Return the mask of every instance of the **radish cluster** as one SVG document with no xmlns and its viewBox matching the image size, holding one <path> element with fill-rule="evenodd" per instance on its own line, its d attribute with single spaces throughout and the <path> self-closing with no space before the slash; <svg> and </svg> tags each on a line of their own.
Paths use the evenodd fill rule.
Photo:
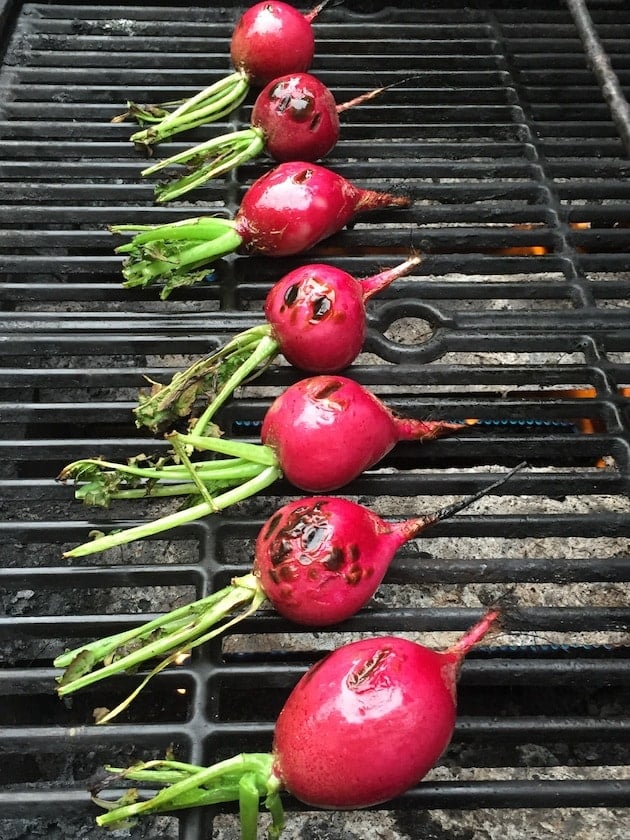
<svg viewBox="0 0 630 840">
<path fill-rule="evenodd" d="M 144 106 L 128 102 L 128 111 L 113 120 L 118 122 L 131 115 L 141 123 L 151 123 L 150 127 L 132 134 L 130 140 L 145 149 L 173 135 L 226 117 L 243 102 L 251 87 L 262 87 L 274 79 L 288 73 L 305 71 L 310 67 L 314 53 L 315 40 L 311 24 L 325 4 L 321 3 L 306 14 L 302 14 L 290 5 L 278 0 L 265 0 L 249 8 L 238 20 L 231 39 L 230 56 L 235 72 L 205 88 L 192 97 L 176 103 Z M 178 106 L 170 111 L 172 105 Z"/>
<path fill-rule="evenodd" d="M 65 696 L 107 677 L 136 670 L 140 664 L 153 659 L 161 660 L 140 686 L 126 699 L 98 722 L 103 723 L 112 720 L 134 699 L 150 678 L 185 653 L 222 633 L 253 613 L 267 600 L 281 616 L 300 625 L 321 627 L 339 623 L 349 618 L 368 603 L 381 583 L 398 549 L 437 523 L 452 516 L 503 484 L 524 465 L 520 465 L 486 488 L 458 502 L 426 515 L 397 522 L 387 522 L 366 507 L 342 498 L 327 496 L 309 497 L 286 503 L 264 523 L 256 539 L 252 573 L 234 579 L 227 587 L 130 630 L 83 645 L 58 657 L 53 665 L 66 669 L 58 681 L 58 694 Z"/>
<path fill-rule="evenodd" d="M 172 422 L 190 415 L 197 400 L 202 397 L 211 404 L 205 416 L 212 416 L 241 383 L 264 370 L 280 351 L 295 368 L 311 373 L 335 373 L 349 366 L 363 349 L 366 333 L 366 303 L 372 296 L 412 270 L 420 261 L 420 257 L 413 256 L 397 266 L 359 280 L 341 269 L 319 263 L 302 266 L 285 275 L 273 285 L 266 298 L 264 309 L 266 323 L 246 330 L 209 356 L 196 361 L 188 368 L 175 374 L 171 382 L 165 385 L 153 382 L 149 394 L 140 392 L 139 404 L 134 410 L 137 425 L 157 431 Z"/>
<path fill-rule="evenodd" d="M 265 415 L 261 430 L 261 445 L 223 438 L 210 423 L 214 410 L 213 403 L 198 419 L 190 433 L 173 432 L 166 436 L 172 445 L 173 463 L 166 463 L 162 456 L 155 465 L 142 455 L 123 465 L 99 459 L 82 459 L 66 466 L 58 478 L 63 481 L 73 479 L 78 486 L 76 496 L 88 504 L 108 505 L 112 499 L 186 496 L 189 502 L 184 509 L 151 522 L 107 534 L 66 552 L 65 557 L 84 556 L 163 532 L 222 510 L 259 492 L 284 476 L 299 489 L 315 493 L 329 492 L 343 487 L 386 456 L 400 440 L 425 442 L 461 431 L 477 421 L 459 422 L 399 417 L 371 392 L 353 380 L 340 375 L 322 375 L 297 381 L 275 399 Z M 209 460 L 191 460 L 192 454 L 215 453 L 229 457 Z"/>
<path fill-rule="evenodd" d="M 135 412 L 137 425 L 157 431 L 192 415 L 201 399 L 206 404 L 184 431 L 168 431 L 169 454 L 155 458 L 139 455 L 123 465 L 92 457 L 69 464 L 58 478 L 75 482 L 75 496 L 88 504 L 110 505 L 111 500 L 184 497 L 183 508 L 152 521 L 100 536 L 65 553 L 68 558 L 83 556 L 165 532 L 239 503 L 282 479 L 313 496 L 288 502 L 268 518 L 257 536 L 252 571 L 217 591 L 135 628 L 83 645 L 56 658 L 60 697 L 107 677 L 132 672 L 151 659 L 158 662 L 129 697 L 98 720 L 106 723 L 121 713 L 151 678 L 186 653 L 236 625 L 267 601 L 286 619 L 314 628 L 341 623 L 369 603 L 400 546 L 504 483 L 520 466 L 474 495 L 432 513 L 391 524 L 358 503 L 331 495 L 383 460 L 400 440 L 426 442 L 462 431 L 476 420 L 450 421 L 399 416 L 375 395 L 341 373 L 360 354 L 366 335 L 366 300 L 420 263 L 416 255 L 401 263 L 360 280 L 332 266 L 313 262 L 286 274 L 271 289 L 264 304 L 266 323 L 242 332 L 220 349 L 141 397 Z M 118 247 L 126 287 L 161 285 L 161 297 L 206 279 L 213 261 L 235 252 L 280 257 L 303 253 L 344 227 L 360 212 L 411 205 L 410 198 L 364 188 L 313 162 L 326 155 L 338 140 L 340 112 L 383 91 L 380 87 L 340 106 L 309 70 L 314 52 L 313 21 L 324 3 L 305 15 L 278 0 L 265 0 L 244 13 L 234 29 L 229 53 L 235 72 L 187 100 L 162 107 L 129 105 L 129 113 L 150 126 L 132 134 L 132 141 L 145 149 L 177 133 L 222 118 L 243 102 L 251 86 L 263 89 L 255 101 L 250 128 L 216 138 L 144 169 L 146 176 L 173 164 L 192 164 L 190 173 L 159 190 L 158 201 L 167 201 L 265 151 L 280 164 L 250 185 L 233 219 L 200 216 L 162 225 L 114 225 L 111 232 L 131 235 L 130 241 Z M 260 798 L 272 814 L 272 836 L 278 837 L 283 825 L 282 790 L 313 807 L 370 808 L 403 793 L 423 778 L 450 743 L 456 719 L 456 683 L 464 657 L 498 622 L 498 610 L 491 610 L 450 648 L 440 652 L 395 636 L 367 638 L 339 648 L 307 671 L 291 692 L 277 720 L 270 753 L 242 754 L 205 768 L 168 759 L 109 769 L 117 777 L 163 789 L 144 802 L 134 788 L 116 804 L 94 799 L 109 812 L 96 818 L 99 825 L 115 828 L 138 816 L 238 799 L 244 840 L 255 840 Z M 212 420 L 239 384 L 266 369 L 280 352 L 296 368 L 314 375 L 296 382 L 273 401 L 262 422 L 259 444 L 225 438 Z"/>
</svg>

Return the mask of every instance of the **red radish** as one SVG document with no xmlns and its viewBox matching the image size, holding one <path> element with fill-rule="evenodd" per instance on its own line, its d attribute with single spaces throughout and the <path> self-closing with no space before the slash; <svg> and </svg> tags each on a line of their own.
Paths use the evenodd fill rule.
<svg viewBox="0 0 630 840">
<path fill-rule="evenodd" d="M 305 71 L 310 67 L 313 58 L 315 45 L 311 23 L 325 4 L 320 4 L 307 14 L 302 14 L 290 5 L 280 2 L 266 0 L 255 5 L 244 13 L 236 25 L 231 41 L 230 54 L 233 66 L 247 75 L 251 84 L 261 87 L 279 76 L 287 73 Z"/>
<path fill-rule="evenodd" d="M 107 506 L 112 499 L 183 495 L 192 497 L 189 506 L 152 522 L 105 535 L 65 553 L 66 557 L 83 556 L 164 531 L 226 508 L 259 492 L 284 475 L 299 489 L 321 493 L 342 487 L 381 459 L 401 440 L 427 441 L 461 430 L 477 421 L 452 422 L 398 417 L 379 399 L 357 383 L 345 377 L 324 375 L 298 381 L 276 398 L 266 414 L 261 431 L 262 445 L 225 439 L 209 423 L 215 407 L 211 404 L 196 422 L 190 434 L 174 432 L 166 436 L 172 445 L 173 464 L 160 456 L 154 465 L 145 455 L 132 458 L 127 465 L 108 462 L 100 459 L 82 459 L 66 466 L 58 480 L 72 479 L 81 484 L 74 495 L 86 503 Z M 230 456 L 223 460 L 191 461 L 192 453 L 212 452 Z"/>
<path fill-rule="evenodd" d="M 266 413 L 261 430 L 261 441 L 275 452 L 285 477 L 298 488 L 314 492 L 327 492 L 343 486 L 383 458 L 400 440 L 430 440 L 461 429 L 463 424 L 398 417 L 377 397 L 353 380 L 342 376 L 323 375 L 302 380 L 289 387 L 276 399 Z"/>
<path fill-rule="evenodd" d="M 339 114 L 352 107 L 370 100 L 392 86 L 380 87 L 337 106 L 332 92 L 318 79 L 307 73 L 291 73 L 273 80 L 260 93 L 253 105 L 250 128 L 218 136 L 158 162 L 144 169 L 141 175 L 149 176 L 171 165 L 185 164 L 188 172 L 173 182 L 155 187 L 157 202 L 165 202 L 180 196 L 210 179 L 224 174 L 265 152 L 278 162 L 296 160 L 315 161 L 325 156 L 337 143 L 340 131 Z"/>
<path fill-rule="evenodd" d="M 188 415 L 199 395 L 211 400 L 214 413 L 242 382 L 268 367 L 280 351 L 292 365 L 311 373 L 334 373 L 352 364 L 363 347 L 366 333 L 366 301 L 398 278 L 406 274 L 421 261 L 415 255 L 398 266 L 359 280 L 342 270 L 325 264 L 309 264 L 291 271 L 275 283 L 267 295 L 264 309 L 267 323 L 241 332 L 216 352 L 195 362 L 186 370 L 176 373 L 168 386 L 153 382 L 150 394 L 140 394 L 138 407 L 134 410 L 137 425 L 157 430 L 169 422 Z"/>
<path fill-rule="evenodd" d="M 199 268 L 233 251 L 278 257 L 302 253 L 342 228 L 358 213 L 389 207 L 407 207 L 412 203 L 409 198 L 362 188 L 324 167 L 308 162 L 294 161 L 281 164 L 263 175 L 249 187 L 233 220 L 213 217 L 199 217 L 163 225 L 117 225 L 110 228 L 111 232 L 138 232 L 130 242 L 117 248 L 116 253 L 128 255 L 122 267 L 126 287 L 147 286 L 161 278 L 166 282 L 160 295 L 164 300 L 175 287 L 191 285 L 207 277 L 209 270 Z"/>
<path fill-rule="evenodd" d="M 141 123 L 154 123 L 150 127 L 134 133 L 129 140 L 142 147 L 147 148 L 177 133 L 221 119 L 233 111 L 243 102 L 251 87 L 262 87 L 275 78 L 288 73 L 305 71 L 310 67 L 314 53 L 314 35 L 311 23 L 326 4 L 326 0 L 305 14 L 279 0 L 264 0 L 246 11 L 237 22 L 231 39 L 230 56 L 235 72 L 205 88 L 189 99 L 157 105 L 142 106 L 132 102 L 127 103 L 128 111 L 114 118 L 112 122 L 119 122 L 132 115 Z M 168 111 L 172 105 L 177 105 L 176 110 Z"/>
<path fill-rule="evenodd" d="M 107 637 L 66 652 L 55 660 L 54 666 L 67 669 L 59 681 L 58 692 L 61 697 L 110 676 L 136 670 L 139 665 L 151 659 L 162 658 L 160 663 L 131 695 L 99 722 L 111 721 L 130 703 L 153 675 L 179 659 L 182 654 L 218 635 L 253 613 L 268 599 L 282 616 L 298 624 L 322 627 L 341 622 L 351 617 L 372 598 L 399 548 L 435 524 L 454 515 L 503 484 L 525 464 L 520 464 L 506 475 L 475 494 L 428 515 L 394 523 L 387 522 L 365 507 L 345 499 L 332 497 L 314 497 L 292 501 L 280 508 L 261 528 L 256 541 L 252 573 L 236 578 L 224 589 L 126 632 Z"/>
<path fill-rule="evenodd" d="M 240 800 L 241 840 L 255 840 L 259 802 L 263 796 L 272 816 L 272 835 L 278 838 L 284 824 L 280 794 L 284 789 L 309 806 L 332 809 L 368 808 L 395 798 L 420 782 L 446 749 L 453 735 L 457 709 L 457 680 L 465 655 L 495 626 L 500 614 L 494 608 L 447 650 L 438 651 L 396 636 L 369 638 L 342 646 L 311 667 L 292 690 L 276 721 L 271 753 L 241 754 L 206 768 L 166 759 L 137 764 L 126 769 L 107 767 L 108 772 L 117 774 L 109 783 L 123 779 L 165 787 L 148 800 L 138 801 L 138 790 L 128 791 L 117 803 L 95 800 L 110 811 L 97 817 L 98 825 L 112 827 L 137 816 L 226 801 Z"/>
</svg>

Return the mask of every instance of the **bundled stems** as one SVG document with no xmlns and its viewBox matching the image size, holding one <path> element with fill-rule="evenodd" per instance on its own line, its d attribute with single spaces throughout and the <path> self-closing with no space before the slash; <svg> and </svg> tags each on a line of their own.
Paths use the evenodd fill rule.
<svg viewBox="0 0 630 840">
<path fill-rule="evenodd" d="M 272 822 L 268 835 L 271 840 L 279 837 L 284 825 L 284 812 L 280 796 L 281 784 L 273 771 L 273 757 L 271 753 L 243 753 L 208 767 L 192 765 L 167 759 L 142 762 L 127 769 L 107 767 L 107 771 L 115 775 L 110 782 L 123 779 L 156 785 L 168 785 L 150 799 L 137 802 L 138 790 L 127 791 L 120 801 L 112 803 L 94 796 L 94 802 L 109 811 L 96 818 L 98 826 L 119 827 L 142 815 L 209 805 L 238 800 L 242 840 L 256 840 L 259 801 L 263 796 L 265 806 L 271 814 Z"/>
<path fill-rule="evenodd" d="M 212 273 L 208 269 L 198 270 L 203 266 L 235 251 L 242 243 L 242 237 L 237 231 L 233 220 L 222 218 L 202 216 L 162 225 L 142 225 L 128 224 L 114 225 L 109 228 L 112 233 L 134 233 L 132 240 L 117 247 L 114 252 L 125 256 L 122 271 L 124 288 L 143 287 L 150 285 L 159 279 L 166 278 L 160 294 L 161 299 L 166 299 L 174 289 L 200 282 Z"/>
<path fill-rule="evenodd" d="M 151 678 L 197 647 L 205 643 L 255 612 L 265 600 L 265 596 L 256 577 L 252 574 L 233 579 L 227 587 L 130 630 L 107 637 L 66 652 L 54 660 L 54 667 L 66 669 L 58 681 L 58 695 L 62 697 L 108 677 L 135 670 L 141 664 L 151 659 L 160 659 L 159 663 L 125 699 L 114 709 L 98 719 L 99 724 L 107 723 L 121 713 L 144 688 Z"/>
<path fill-rule="evenodd" d="M 212 178 L 220 177 L 258 156 L 263 152 L 265 144 L 264 134 L 261 129 L 252 127 L 222 135 L 183 151 L 142 170 L 141 175 L 146 177 L 172 165 L 185 164 L 188 172 L 171 183 L 157 185 L 154 190 L 156 203 L 165 203 L 178 197 L 201 185 Z"/>
<path fill-rule="evenodd" d="M 239 70 L 205 88 L 190 98 L 157 105 L 139 105 L 129 100 L 126 112 L 113 118 L 112 122 L 121 122 L 131 116 L 137 119 L 139 123 L 152 123 L 150 127 L 138 131 L 131 135 L 130 140 L 140 148 L 149 149 L 154 145 L 175 134 L 219 120 L 228 115 L 242 103 L 248 94 L 250 87 L 246 74 Z M 168 110 L 173 105 L 178 106 L 173 110 Z"/>
<path fill-rule="evenodd" d="M 157 431 L 170 422 L 190 415 L 195 402 L 200 395 L 214 394 L 204 416 L 209 419 L 233 393 L 237 387 L 249 379 L 261 374 L 272 362 L 280 350 L 279 342 L 274 338 L 270 324 L 263 324 L 242 332 L 217 351 L 196 361 L 186 370 L 176 373 L 168 385 L 152 382 L 149 394 L 140 392 L 138 405 L 134 410 L 137 426 Z"/>
</svg>

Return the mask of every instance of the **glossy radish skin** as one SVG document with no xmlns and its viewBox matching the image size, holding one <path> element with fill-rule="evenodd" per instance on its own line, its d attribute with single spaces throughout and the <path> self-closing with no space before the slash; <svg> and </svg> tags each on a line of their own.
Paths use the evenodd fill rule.
<svg viewBox="0 0 630 840">
<path fill-rule="evenodd" d="M 376 88 L 337 106 L 330 89 L 309 73 L 289 73 L 275 79 L 262 90 L 254 103 L 250 127 L 217 136 L 154 163 L 142 170 L 142 176 L 152 175 L 173 165 L 184 165 L 187 171 L 181 177 L 156 186 L 155 191 L 156 199 L 160 204 L 177 198 L 213 178 L 222 176 L 253 159 L 265 151 L 278 162 L 299 160 L 315 161 L 325 156 L 336 144 L 340 131 L 339 113 L 375 98 L 392 85 Z"/>
<path fill-rule="evenodd" d="M 243 241 L 242 251 L 277 256 L 286 256 L 302 252 L 344 227 L 355 214 L 380 208 L 397 206 L 406 207 L 411 203 L 409 198 L 361 188 L 327 168 L 305 161 L 294 161 L 281 164 L 260 177 L 246 192 L 234 221 L 236 231 Z"/>
<path fill-rule="evenodd" d="M 253 86 L 261 87 L 279 76 L 292 72 L 305 71 L 310 67 L 314 54 L 315 42 L 311 22 L 319 9 L 303 14 L 293 7 L 277 0 L 264 0 L 245 11 L 235 26 L 231 40 L 230 55 L 233 66 L 244 73 Z"/>
<path fill-rule="evenodd" d="M 314 76 L 304 73 L 285 75 L 272 81 L 258 96 L 252 110 L 252 126 L 263 132 L 267 152 L 276 160 L 280 162 L 298 159 L 313 161 L 325 156 L 335 145 L 339 137 L 340 125 L 335 99 L 329 89 Z"/>
<path fill-rule="evenodd" d="M 256 541 L 253 573 L 266 597 L 281 615 L 299 624 L 324 626 L 341 622 L 351 617 L 369 601 L 380 584 L 398 549 L 404 544 L 439 522 L 450 518 L 505 483 L 526 464 L 522 463 L 496 481 L 472 495 L 423 516 L 390 523 L 362 505 L 340 497 L 318 496 L 290 501 L 273 514 L 262 527 Z"/>
<path fill-rule="evenodd" d="M 269 836 L 280 837 L 285 823 L 280 794 L 284 789 L 308 805 L 330 809 L 368 808 L 395 798 L 418 783 L 435 764 L 452 738 L 456 716 L 456 681 L 464 656 L 493 627 L 500 614 L 492 609 L 452 646 L 442 653 L 396 636 L 370 638 L 342 646 L 309 669 L 293 689 L 276 721 L 272 753 L 242 753 L 205 768 L 167 759 L 136 763 L 128 768 L 106 767 L 107 772 L 126 780 L 166 786 L 150 799 L 140 801 L 136 790 L 128 790 L 116 804 L 101 802 L 108 810 L 96 819 L 100 826 L 127 827 L 129 818 L 238 799 L 242 840 L 256 840 L 259 800 L 263 798 L 272 818 Z"/>
<path fill-rule="evenodd" d="M 312 373 L 329 373 L 339 371 L 351 364 L 363 348 L 366 334 L 366 301 L 420 262 L 419 257 L 413 257 L 394 268 L 361 280 L 334 266 L 316 263 L 300 267 L 290 272 L 275 283 L 267 296 L 264 309 L 265 317 L 286 359 L 294 366 Z"/>
<path fill-rule="evenodd" d="M 284 476 L 299 488 L 315 493 L 326 492 L 343 486 L 381 459 L 401 440 L 428 440 L 462 428 L 462 424 L 397 417 L 377 397 L 353 380 L 340 376 L 323 376 L 304 379 L 287 388 L 272 404 L 265 415 L 261 431 L 261 441 L 275 451 Z"/>
<path fill-rule="evenodd" d="M 389 524 L 367 508 L 343 498 L 318 496 L 293 501 L 282 507 L 265 523 L 256 540 L 254 570 L 268 599 L 283 616 L 302 625 L 324 626 L 341 622 L 353 615 L 370 600 L 383 578 L 398 548 L 426 527 L 427 519 L 417 519 L 406 522 Z"/>
<path fill-rule="evenodd" d="M 382 208 L 407 207 L 412 203 L 408 197 L 361 188 L 333 171 L 313 163 L 295 161 L 280 164 L 256 180 L 246 192 L 234 219 L 200 216 L 160 225 L 126 224 L 109 226 L 113 233 L 135 233 L 130 242 L 116 248 L 116 253 L 126 255 L 122 269 L 126 287 L 147 286 L 159 280 L 165 282 L 161 295 L 165 300 L 173 289 L 203 281 L 208 275 L 206 265 L 234 251 L 280 257 L 301 253 L 342 228 L 357 214 Z"/>
<path fill-rule="evenodd" d="M 464 654 L 489 630 L 498 615 L 492 611 L 448 651 L 438 652 L 402 638 L 388 637 L 364 639 L 339 648 L 309 670 L 292 691 L 277 720 L 274 735 L 274 772 L 285 788 L 301 801 L 313 806 L 334 809 L 348 809 L 370 807 L 394 798 L 417 784 L 435 764 L 451 739 L 456 717 L 456 681 Z"/>
</svg>

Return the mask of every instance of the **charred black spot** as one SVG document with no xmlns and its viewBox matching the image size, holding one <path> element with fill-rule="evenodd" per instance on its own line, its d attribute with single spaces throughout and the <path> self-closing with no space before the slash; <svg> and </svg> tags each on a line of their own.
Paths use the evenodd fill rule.
<svg viewBox="0 0 630 840">
<path fill-rule="evenodd" d="M 269 576 L 274 584 L 278 585 L 280 581 L 279 577 L 277 573 L 274 569 L 270 569 L 269 572 Z"/>
<path fill-rule="evenodd" d="M 290 108 L 292 100 L 290 94 L 286 94 L 280 97 L 277 103 L 276 108 L 277 112 L 283 113 Z M 278 98 L 278 90 L 279 86 L 272 91 L 271 99 Z M 273 93 L 277 93 L 274 98 Z"/>
<path fill-rule="evenodd" d="M 338 380 L 332 380 L 324 387 L 318 391 L 314 395 L 315 399 L 326 399 L 337 391 L 341 389 L 343 383 Z"/>
<path fill-rule="evenodd" d="M 309 128 L 312 131 L 316 131 L 321 123 L 321 114 L 317 111 L 313 116 L 310 123 Z"/>
<path fill-rule="evenodd" d="M 332 304 L 330 300 L 327 296 L 322 296 L 313 301 L 312 308 L 312 318 L 315 320 L 320 320 L 326 316 L 332 309 Z"/>
<path fill-rule="evenodd" d="M 295 283 L 290 286 L 286 291 L 283 298 L 284 302 L 287 306 L 292 306 L 297 299 L 299 291 L 299 284 Z"/>
<path fill-rule="evenodd" d="M 314 101 L 312 97 L 304 91 L 298 96 L 294 96 L 291 101 L 291 117 L 297 122 L 304 122 L 310 118 L 314 108 Z"/>
<path fill-rule="evenodd" d="M 351 565 L 346 574 L 345 579 L 348 584 L 352 586 L 357 585 L 361 580 L 363 576 L 363 572 L 361 566 L 355 563 L 356 564 Z"/>
<path fill-rule="evenodd" d="M 272 517 L 271 517 L 263 535 L 263 539 L 269 539 L 273 532 L 275 531 L 282 519 L 282 513 L 277 513 Z"/>
<path fill-rule="evenodd" d="M 286 583 L 290 583 L 294 581 L 298 575 L 291 565 L 285 564 L 278 569 L 278 573 L 280 580 Z"/>
<path fill-rule="evenodd" d="M 349 554 L 352 561 L 358 561 L 361 555 L 361 551 L 359 545 L 353 542 L 348 548 Z"/>
<path fill-rule="evenodd" d="M 313 174 L 313 169 L 307 168 L 298 173 L 293 176 L 293 181 L 298 184 L 303 183 L 307 181 L 311 178 Z"/>
<path fill-rule="evenodd" d="M 338 571 L 345 562 L 345 557 L 344 552 L 339 546 L 335 546 L 330 553 L 328 557 L 323 563 L 323 566 L 328 570 L 332 572 Z"/>
<path fill-rule="evenodd" d="M 283 562 L 286 556 L 291 550 L 291 543 L 284 539 L 276 540 L 270 548 L 270 559 L 273 566 L 278 566 Z"/>
<path fill-rule="evenodd" d="M 376 651 L 365 663 L 349 674 L 346 679 L 346 683 L 350 689 L 358 688 L 364 681 L 368 679 L 381 663 L 385 659 L 390 655 L 390 648 L 385 647 L 380 650 Z"/>
</svg>

